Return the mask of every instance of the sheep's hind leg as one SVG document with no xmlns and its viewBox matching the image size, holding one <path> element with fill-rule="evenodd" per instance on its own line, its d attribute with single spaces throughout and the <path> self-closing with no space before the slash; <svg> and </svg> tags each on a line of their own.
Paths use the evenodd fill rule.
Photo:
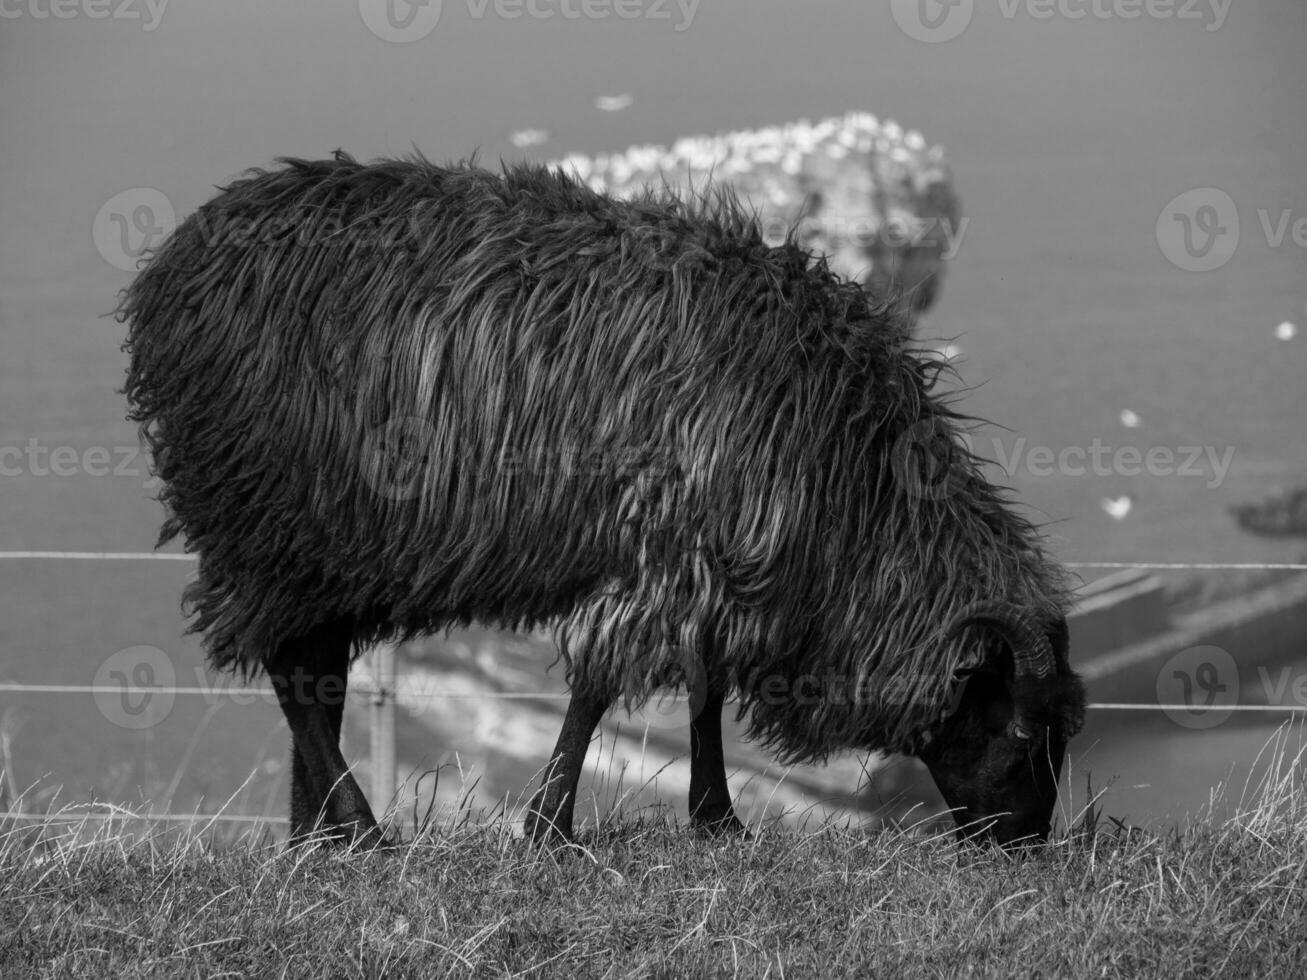
<svg viewBox="0 0 1307 980">
<path fill-rule="evenodd" d="M 269 677 L 292 734 L 291 842 L 312 837 L 377 846 L 391 843 L 385 839 L 359 786 L 348 769 L 339 747 L 350 656 L 350 632 L 341 624 L 329 624 L 303 637 L 284 642 L 268 666 Z"/>
<path fill-rule="evenodd" d="M 290 839 L 295 840 L 311 837 L 326 814 L 326 794 L 320 791 L 310 773 L 304 754 L 292 737 L 292 754 L 291 818 Z M 323 686 L 341 681 L 327 681 L 326 678 L 340 678 L 348 669 L 348 645 L 345 649 L 345 663 L 340 663 L 339 648 L 325 640 L 319 652 Z M 344 696 L 338 698 L 323 697 L 333 743 L 338 745 L 343 722 Z M 307 678 L 309 673 L 301 675 Z"/>
<path fill-rule="evenodd" d="M 697 829 L 716 834 L 746 834 L 745 828 L 734 813 L 731 796 L 726 777 L 721 722 L 726 692 L 722 686 L 710 686 L 703 706 L 691 720 L 691 772 L 689 804 L 692 825 Z"/>
<path fill-rule="evenodd" d="M 572 842 L 575 799 L 580 776 L 591 739 L 604 714 L 615 698 L 577 689 L 573 694 L 551 759 L 544 770 L 542 786 L 529 805 L 524 823 L 527 839 L 537 843 L 564 844 Z"/>
</svg>

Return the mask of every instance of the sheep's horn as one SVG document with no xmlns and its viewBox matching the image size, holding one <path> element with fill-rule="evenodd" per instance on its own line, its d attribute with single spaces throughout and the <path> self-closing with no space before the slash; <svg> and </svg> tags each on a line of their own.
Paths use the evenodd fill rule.
<svg viewBox="0 0 1307 980">
<path fill-rule="evenodd" d="M 1008 602 L 991 600 L 972 604 L 951 621 L 943 636 L 947 643 L 969 625 L 984 625 L 993 629 L 1006 640 L 1012 652 L 1016 691 L 1027 691 L 1042 689 L 1057 670 L 1051 640 L 1022 610 Z M 1018 737 L 1029 738 L 1032 727 L 1027 718 L 1029 706 L 1015 699 L 1013 726 Z"/>
</svg>

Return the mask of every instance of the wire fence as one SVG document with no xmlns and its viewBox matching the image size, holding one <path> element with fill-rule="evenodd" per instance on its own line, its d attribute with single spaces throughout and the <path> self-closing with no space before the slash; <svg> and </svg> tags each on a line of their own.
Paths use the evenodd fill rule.
<svg viewBox="0 0 1307 980">
<path fill-rule="evenodd" d="M 548 692 L 405 690 L 395 683 L 394 648 L 382 647 L 374 659 L 371 684 L 363 683 L 363 693 L 370 697 L 372 708 L 372 798 L 392 799 L 395 791 L 395 757 L 394 710 L 397 705 L 441 701 L 476 700 L 505 701 L 565 700 L 571 696 L 566 692 Z M 285 818 L 231 814 L 206 814 L 136 813 L 115 808 L 106 812 L 103 804 L 89 804 L 83 813 L 73 806 L 54 813 L 0 812 L 0 820 L 68 822 L 144 820 L 171 823 L 240 824 L 286 824 Z M 2 682 L 0 693 L 71 695 L 78 694 L 119 696 L 134 695 L 276 697 L 271 687 L 216 688 L 203 686 L 62 684 L 35 684 Z M 1097 570 L 1307 571 L 1307 563 L 1279 562 L 1063 562 L 1070 569 Z M 1109 712 L 1191 712 L 1205 710 L 1256 714 L 1307 715 L 1307 705 L 1248 705 L 1224 704 L 1205 706 L 1184 703 L 1090 702 L 1086 710 Z M 195 562 L 199 557 L 190 553 L 14 550 L 0 552 L 0 560 L 146 561 Z"/>
<path fill-rule="evenodd" d="M 1065 568 L 1085 570 L 1135 569 L 1140 570 L 1213 570 L 1222 571 L 1245 570 L 1266 570 L 1307 571 L 1307 563 L 1264 563 L 1138 562 L 1072 562 L 1061 562 Z M 119 560 L 134 561 L 155 560 L 192 562 L 198 560 L 198 556 L 190 553 L 164 552 L 98 552 L 34 550 L 30 551 L 0 551 L 0 559 L 59 560 Z"/>
<path fill-rule="evenodd" d="M 198 687 L 112 685 L 59 685 L 0 683 L 0 693 L 32 693 L 126 695 L 194 695 L 275 698 L 275 691 L 265 687 L 245 687 L 227 690 Z M 499 700 L 504 701 L 567 700 L 571 695 L 566 692 L 514 692 L 494 691 L 472 692 L 432 691 L 377 691 L 365 686 L 366 693 L 381 695 L 398 703 L 450 700 Z M 1179 703 L 1118 702 L 1091 702 L 1085 705 L 1087 710 L 1112 711 L 1189 711 L 1204 710 L 1203 706 Z M 1307 705 L 1220 705 L 1209 706 L 1212 711 L 1233 712 L 1307 714 Z"/>
</svg>

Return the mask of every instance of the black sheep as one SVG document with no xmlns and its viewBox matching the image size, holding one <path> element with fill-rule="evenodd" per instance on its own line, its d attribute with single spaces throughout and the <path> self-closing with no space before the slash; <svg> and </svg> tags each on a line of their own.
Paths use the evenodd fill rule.
<svg viewBox="0 0 1307 980">
<path fill-rule="evenodd" d="M 326 161 L 289 160 L 236 181 L 182 224 L 126 290 L 119 312 L 129 323 L 127 398 L 154 456 L 168 515 L 159 543 L 182 533 L 200 568 L 185 596 L 214 667 L 269 674 L 293 734 L 292 830 L 297 837 L 323 825 L 341 838 L 379 840 L 375 821 L 337 746 L 349 661 L 364 646 L 474 621 L 517 627 L 556 623 L 573 696 L 546 783 L 527 818 L 532 835 L 568 837 L 581 762 L 600 716 L 617 701 L 638 702 L 666 683 L 693 685 L 691 813 L 707 827 L 737 828 L 725 779 L 719 722 L 724 699 L 734 693 L 753 733 L 787 760 L 813 760 L 845 747 L 917 753 L 927 762 L 962 826 L 981 826 L 1003 844 L 1046 836 L 1066 739 L 1078 729 L 1084 694 L 1066 659 L 1066 578 L 970 453 L 952 443 L 965 422 L 934 389 L 940 364 L 912 346 L 906 322 L 791 242 L 768 247 L 751 215 L 726 195 L 687 203 L 667 193 L 621 203 L 544 168 L 439 167 L 419 158 L 362 164 L 341 153 Z M 943 479 L 924 484 L 915 465 L 923 448 Z"/>
</svg>

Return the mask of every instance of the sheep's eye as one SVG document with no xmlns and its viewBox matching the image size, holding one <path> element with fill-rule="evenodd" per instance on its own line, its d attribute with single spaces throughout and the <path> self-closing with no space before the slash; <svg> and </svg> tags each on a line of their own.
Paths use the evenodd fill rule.
<svg viewBox="0 0 1307 980">
<path fill-rule="evenodd" d="M 1046 730 L 1046 726 L 1035 724 L 1018 725 L 1014 720 L 1009 729 L 1009 732 L 1012 737 L 1023 742 L 1029 742 L 1044 734 Z"/>
</svg>

